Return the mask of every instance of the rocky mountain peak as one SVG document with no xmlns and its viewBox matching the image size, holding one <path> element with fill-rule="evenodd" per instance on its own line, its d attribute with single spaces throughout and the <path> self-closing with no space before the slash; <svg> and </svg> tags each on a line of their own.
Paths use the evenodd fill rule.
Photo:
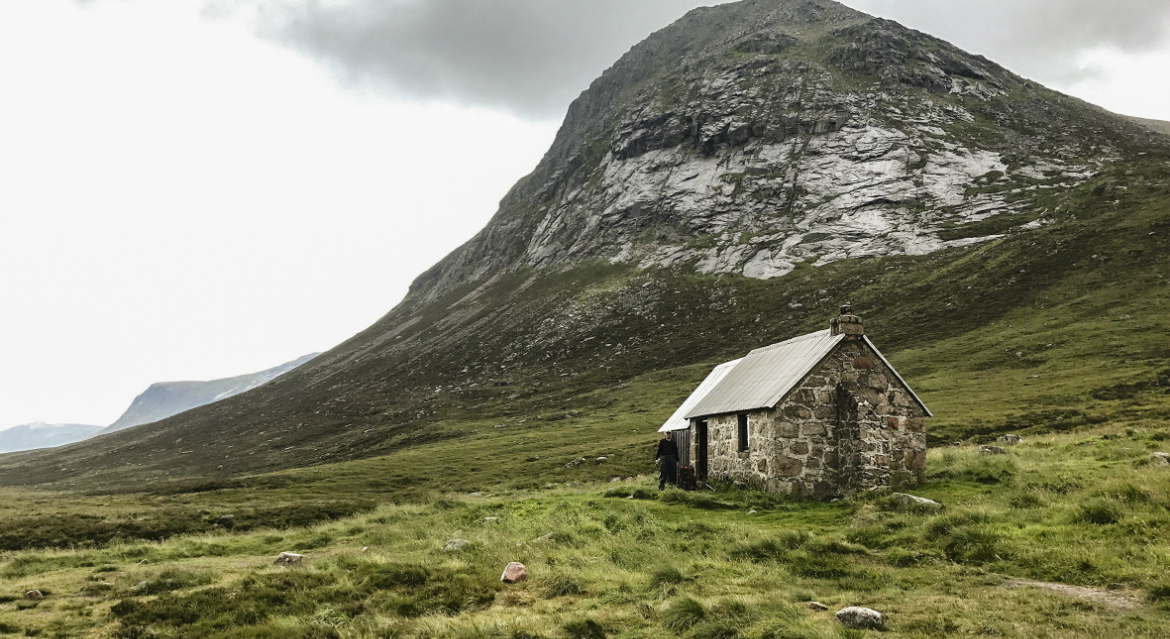
<svg viewBox="0 0 1170 639">
<path fill-rule="evenodd" d="M 415 281 L 406 303 L 423 303 L 493 273 L 522 267 L 563 268 L 594 260 L 636 264 L 643 268 L 686 266 L 704 273 L 737 273 L 756 278 L 781 277 L 804 262 L 819 265 L 846 258 L 895 254 L 920 254 L 997 237 L 1011 229 L 1046 224 L 1045 215 L 1030 204 L 1041 189 L 1086 181 L 1136 139 L 1148 144 L 1157 136 L 1130 121 L 1039 86 L 934 37 L 822 0 L 750 0 L 693 11 L 633 48 L 572 104 L 556 141 L 536 170 L 513 187 L 488 227 Z"/>
</svg>

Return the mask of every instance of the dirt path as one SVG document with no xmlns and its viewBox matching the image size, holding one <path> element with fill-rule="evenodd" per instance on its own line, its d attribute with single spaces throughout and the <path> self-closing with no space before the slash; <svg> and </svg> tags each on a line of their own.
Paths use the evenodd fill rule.
<svg viewBox="0 0 1170 639">
<path fill-rule="evenodd" d="M 1128 610 L 1138 608 L 1142 605 L 1140 596 L 1136 592 L 1123 590 L 1113 591 L 1097 588 L 1019 579 L 1011 579 L 1003 582 L 1004 586 L 1013 588 L 1030 587 L 1045 589 L 1093 602 L 1105 604 L 1115 608 Z"/>
</svg>

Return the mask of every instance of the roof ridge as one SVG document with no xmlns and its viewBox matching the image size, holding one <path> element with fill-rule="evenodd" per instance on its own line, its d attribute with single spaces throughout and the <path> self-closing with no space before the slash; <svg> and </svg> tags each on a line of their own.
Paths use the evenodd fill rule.
<svg viewBox="0 0 1170 639">
<path fill-rule="evenodd" d="M 823 329 L 823 330 L 791 338 L 787 340 L 756 349 L 751 352 L 761 352 L 796 343 L 803 340 L 812 339 L 818 339 L 823 337 L 832 329 Z"/>
</svg>

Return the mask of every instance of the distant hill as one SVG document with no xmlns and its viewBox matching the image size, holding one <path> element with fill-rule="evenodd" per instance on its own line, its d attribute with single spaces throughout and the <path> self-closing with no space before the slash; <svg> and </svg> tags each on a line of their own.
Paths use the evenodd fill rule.
<svg viewBox="0 0 1170 639">
<path fill-rule="evenodd" d="M 1166 121 L 1142 118 L 1129 116 L 1131 120 L 1148 128 L 1155 131 L 1169 135 L 1170 135 L 1170 122 Z"/>
<path fill-rule="evenodd" d="M 0 453 L 6 453 L 54 447 L 72 443 L 86 439 L 101 431 L 104 427 L 95 425 L 63 424 L 46 424 L 42 422 L 36 422 L 17 426 L 0 431 Z"/>
<path fill-rule="evenodd" d="M 207 381 L 186 381 L 155 383 L 134 399 L 131 405 L 120 418 L 97 434 L 103 434 L 123 430 L 137 425 L 155 422 L 191 409 L 234 396 L 262 385 L 304 364 L 318 355 L 314 353 L 270 369 L 255 373 L 229 378 Z"/>
</svg>

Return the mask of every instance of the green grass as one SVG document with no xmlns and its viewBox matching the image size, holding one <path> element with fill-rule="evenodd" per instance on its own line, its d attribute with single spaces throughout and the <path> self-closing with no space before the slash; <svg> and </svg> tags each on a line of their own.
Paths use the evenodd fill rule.
<svg viewBox="0 0 1170 639">
<path fill-rule="evenodd" d="M 883 637 L 920 637 L 975 634 L 1038 637 L 1166 637 L 1170 558 L 1170 470 L 1147 463 L 1150 451 L 1165 449 L 1170 422 L 1155 420 L 1123 427 L 1107 423 L 1081 432 L 1032 436 L 1004 456 L 981 456 L 973 445 L 930 450 L 928 482 L 914 493 L 943 502 L 943 512 L 906 511 L 879 492 L 833 503 L 793 501 L 725 485 L 715 493 L 656 492 L 651 476 L 618 483 L 626 492 L 646 491 L 644 500 L 615 497 L 608 481 L 547 488 L 489 488 L 483 497 L 440 492 L 304 528 L 199 531 L 158 541 L 120 540 L 94 547 L 6 551 L 0 569 L 0 625 L 13 633 L 49 637 L 707 637 L 842 637 L 831 611 L 850 605 L 867 605 L 887 614 Z M 1009 577 L 1088 586 L 1132 598 L 1137 608 L 1122 609 L 1040 589 L 1007 589 Z M 86 498 L 62 494 L 62 510 L 116 509 L 130 496 Z M 526 563 L 531 580 L 507 587 L 498 576 L 509 560 Z M 277 552 L 296 549 L 307 553 L 305 566 L 281 569 L 271 564 Z M 343 477 L 348 464 L 319 469 L 322 482 Z M 446 541 L 457 536 L 472 542 L 461 552 L 444 551 Z M 36 605 L 19 597 L 33 587 L 49 594 Z M 11 503 L 54 496 L 11 491 Z M 828 614 L 810 611 L 805 602 L 815 599 L 832 607 Z"/>
</svg>

